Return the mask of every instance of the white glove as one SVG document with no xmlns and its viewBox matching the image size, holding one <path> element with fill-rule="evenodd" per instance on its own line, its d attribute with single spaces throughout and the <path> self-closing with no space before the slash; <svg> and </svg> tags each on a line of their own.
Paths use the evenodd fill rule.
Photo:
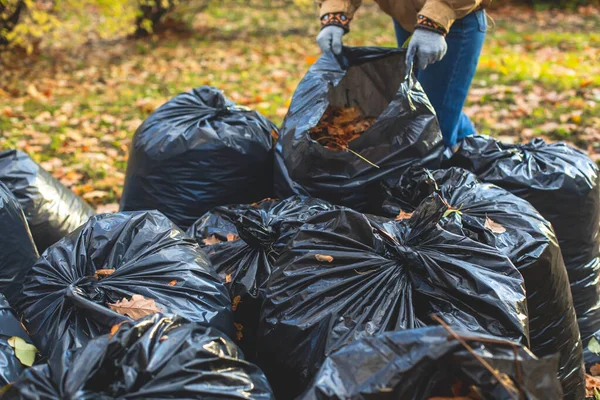
<svg viewBox="0 0 600 400">
<path fill-rule="evenodd" d="M 323 28 L 317 37 L 317 42 L 323 53 L 328 52 L 332 52 L 337 55 L 341 54 L 342 50 L 342 37 L 344 34 L 344 29 L 338 26 L 331 25 Z"/>
<path fill-rule="evenodd" d="M 441 60 L 447 52 L 447 44 L 443 35 L 424 29 L 420 29 L 416 28 L 408 44 L 407 57 L 407 66 L 408 68 L 414 59 L 415 65 L 419 70 L 424 70 L 428 65 Z"/>
</svg>

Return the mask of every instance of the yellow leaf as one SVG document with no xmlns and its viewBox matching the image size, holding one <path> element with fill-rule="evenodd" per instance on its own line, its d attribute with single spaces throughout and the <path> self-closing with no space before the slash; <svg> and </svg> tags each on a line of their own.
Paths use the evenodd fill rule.
<svg viewBox="0 0 600 400">
<path fill-rule="evenodd" d="M 316 254 L 315 256 L 316 260 L 322 262 L 326 262 L 330 263 L 333 262 L 334 258 L 332 256 L 328 255 L 326 255 Z"/>
<path fill-rule="evenodd" d="M 128 316 L 135 320 L 139 319 L 157 312 L 163 311 L 157 307 L 157 305 L 153 299 L 144 298 L 143 296 L 134 294 L 129 301 L 125 298 L 115 303 L 109 304 L 108 305 L 110 309 L 122 315 Z"/>
<path fill-rule="evenodd" d="M 506 232 L 506 229 L 501 225 L 495 222 L 488 217 L 486 216 L 484 227 L 492 232 L 497 234 L 501 234 Z"/>
<path fill-rule="evenodd" d="M 21 338 L 16 336 L 8 338 L 7 343 L 14 349 L 15 355 L 23 365 L 31 367 L 35 360 L 36 355 L 38 351 L 34 345 L 28 343 Z"/>
</svg>

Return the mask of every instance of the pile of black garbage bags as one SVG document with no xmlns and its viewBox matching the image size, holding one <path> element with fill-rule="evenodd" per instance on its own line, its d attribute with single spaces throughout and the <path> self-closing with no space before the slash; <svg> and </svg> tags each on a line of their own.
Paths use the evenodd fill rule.
<svg viewBox="0 0 600 400">
<path fill-rule="evenodd" d="M 133 136 L 120 213 L 98 214 L 25 154 L 11 149 L 0 155 L 0 399 L 432 399 L 582 399 L 585 395 L 585 370 L 600 360 L 592 343 L 600 339 L 600 175 L 597 167 L 585 154 L 565 144 L 535 140 L 528 144 L 506 145 L 486 136 L 467 137 L 452 156 L 445 155 L 436 115 L 419 84 L 404 66 L 404 50 L 375 48 L 345 48 L 342 57 L 322 55 L 300 83 L 281 129 L 258 113 L 233 103 L 214 87 L 201 87 L 175 97 L 151 114 Z M 310 133 L 328 107 L 357 107 L 377 120 L 364 134 L 349 143 L 347 151 L 330 150 L 311 138 Z"/>
</svg>

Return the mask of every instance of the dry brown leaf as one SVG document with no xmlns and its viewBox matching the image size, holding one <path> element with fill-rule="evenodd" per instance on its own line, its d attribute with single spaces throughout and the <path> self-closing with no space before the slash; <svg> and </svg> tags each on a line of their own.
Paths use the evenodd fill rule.
<svg viewBox="0 0 600 400">
<path fill-rule="evenodd" d="M 205 245 L 212 245 L 217 244 L 222 242 L 214 235 L 212 235 L 208 237 L 203 239 L 202 240 Z"/>
<path fill-rule="evenodd" d="M 330 263 L 333 262 L 334 258 L 332 256 L 328 255 L 326 255 L 316 254 L 315 256 L 316 260 L 322 262 L 326 262 Z"/>
<path fill-rule="evenodd" d="M 175 286 L 177 284 L 177 280 L 171 280 L 173 281 L 169 282 L 169 286 Z"/>
<path fill-rule="evenodd" d="M 232 277 L 231 274 L 226 274 L 225 281 L 226 283 L 230 283 L 232 281 Z"/>
<path fill-rule="evenodd" d="M 94 279 L 98 280 L 105 277 L 112 275 L 115 271 L 115 269 L 99 269 L 93 274 Z"/>
<path fill-rule="evenodd" d="M 590 369 L 590 374 L 593 376 L 599 376 L 600 374 L 600 364 L 596 363 Z"/>
<path fill-rule="evenodd" d="M 309 131 L 312 138 L 328 149 L 339 151 L 348 149 L 349 142 L 357 138 L 368 129 L 375 122 L 376 118 L 368 117 L 363 116 L 359 107 L 341 107 L 329 106 L 323 115 L 319 123 Z"/>
<path fill-rule="evenodd" d="M 158 307 L 153 299 L 145 298 L 142 295 L 134 294 L 129 301 L 126 297 L 116 303 L 108 304 L 110 309 L 122 315 L 126 315 L 135 320 L 139 319 L 157 312 L 163 311 Z"/>
<path fill-rule="evenodd" d="M 600 390 L 600 377 L 593 376 L 589 374 L 586 374 L 586 397 L 594 397 L 594 389 L 596 389 Z"/>
<path fill-rule="evenodd" d="M 495 222 L 488 217 L 486 216 L 484 227 L 492 232 L 497 234 L 501 234 L 506 232 L 506 229 L 501 225 Z"/>
<path fill-rule="evenodd" d="M 239 296 L 235 296 L 232 301 L 232 311 L 236 311 L 239 304 L 240 302 L 241 304 L 241 296 L 237 295 Z"/>
<path fill-rule="evenodd" d="M 239 236 L 235 234 L 231 233 L 228 233 L 226 237 L 227 239 L 227 241 L 235 241 L 239 239 Z"/>
<path fill-rule="evenodd" d="M 243 328 L 244 328 L 242 324 L 234 322 L 234 323 L 236 330 L 236 340 L 240 342 L 243 337 Z"/>
<path fill-rule="evenodd" d="M 412 217 L 413 213 L 408 213 L 401 210 L 399 214 L 396 216 L 395 220 L 402 220 L 409 219 Z"/>
</svg>

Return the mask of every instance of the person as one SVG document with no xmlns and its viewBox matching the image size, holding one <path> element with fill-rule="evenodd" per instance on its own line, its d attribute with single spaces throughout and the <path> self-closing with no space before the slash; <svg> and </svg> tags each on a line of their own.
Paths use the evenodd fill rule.
<svg viewBox="0 0 600 400">
<path fill-rule="evenodd" d="M 476 133 L 474 126 L 462 110 L 475 73 L 487 29 L 485 8 L 492 0 L 375 0 L 383 11 L 393 17 L 398 45 L 402 47 L 409 38 L 407 53 L 407 67 L 414 66 L 416 75 L 437 114 L 445 145 L 452 150 L 462 138 Z M 320 10 L 321 30 L 316 40 L 323 52 L 331 51 L 336 54 L 340 54 L 342 50 L 342 37 L 350 31 L 350 24 L 356 11 L 361 4 L 361 0 L 316 0 Z"/>
</svg>

